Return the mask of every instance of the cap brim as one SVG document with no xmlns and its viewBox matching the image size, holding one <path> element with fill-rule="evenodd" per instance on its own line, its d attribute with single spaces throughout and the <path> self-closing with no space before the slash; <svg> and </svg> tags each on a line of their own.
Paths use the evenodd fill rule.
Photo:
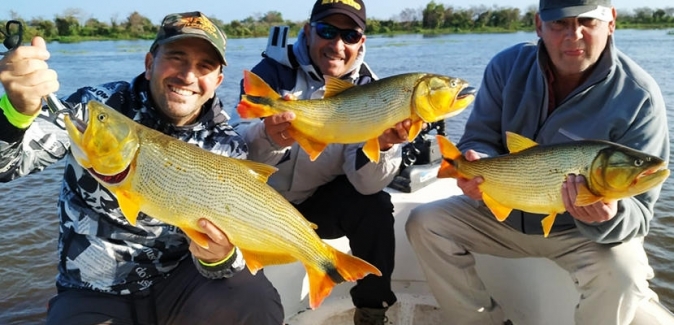
<svg viewBox="0 0 674 325">
<path fill-rule="evenodd" d="M 363 23 L 358 16 L 351 12 L 337 8 L 331 8 L 333 9 L 325 10 L 327 11 L 320 14 L 319 14 L 314 17 L 313 18 L 312 22 L 318 21 L 322 19 L 331 15 L 338 14 L 342 14 L 347 16 L 353 20 L 364 32 L 366 28 L 364 21 Z"/>
<path fill-rule="evenodd" d="M 588 18 L 592 18 L 608 22 L 613 20 L 613 16 L 611 8 L 609 7 L 593 5 L 594 6 L 578 6 L 543 10 L 539 12 L 540 18 L 544 21 L 550 21 L 562 19 L 570 17 Z"/>
<path fill-rule="evenodd" d="M 188 38 L 199 38 L 204 40 L 208 42 L 215 50 L 221 60 L 221 62 L 224 66 L 228 66 L 226 60 L 223 54 L 213 42 L 207 37 L 203 35 L 193 34 L 178 34 L 154 43 L 155 46 L 162 45 L 178 40 Z M 152 47 L 151 50 L 152 52 Z"/>
</svg>

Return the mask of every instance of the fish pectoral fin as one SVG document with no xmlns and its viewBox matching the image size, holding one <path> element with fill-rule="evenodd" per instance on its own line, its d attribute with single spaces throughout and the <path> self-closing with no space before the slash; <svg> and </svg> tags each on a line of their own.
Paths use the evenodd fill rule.
<svg viewBox="0 0 674 325">
<path fill-rule="evenodd" d="M 420 119 L 415 122 L 412 122 L 408 134 L 408 140 L 409 142 L 413 142 L 422 130 L 423 128 L 423 124 L 424 122 Z"/>
<path fill-rule="evenodd" d="M 532 147 L 538 146 L 538 143 L 528 138 L 513 132 L 506 131 L 506 143 L 510 153 L 516 153 Z"/>
<path fill-rule="evenodd" d="M 274 253 L 256 251 L 243 249 L 244 248 L 239 247 L 239 249 L 242 254 L 248 268 L 250 272 L 254 275 L 261 269 L 265 266 L 270 265 L 274 265 L 291 263 L 296 261 L 298 259 L 288 254 Z"/>
<path fill-rule="evenodd" d="M 327 98 L 332 97 L 350 88 L 356 86 L 352 83 L 335 77 L 324 75 L 325 82 L 325 90 L 323 98 Z"/>
<path fill-rule="evenodd" d="M 120 209 L 125 218 L 128 220 L 131 225 L 136 226 L 137 221 L 137 217 L 140 212 L 141 203 L 138 195 L 134 195 L 126 191 L 115 191 L 115 195 Z"/>
<path fill-rule="evenodd" d="M 293 129 L 289 128 L 288 131 L 291 136 L 297 141 L 299 145 L 310 157 L 311 161 L 315 161 L 319 155 L 320 155 L 327 145 L 327 143 L 316 141 L 307 137 L 303 134 Z"/>
<path fill-rule="evenodd" d="M 237 162 L 243 164 L 253 172 L 256 179 L 266 183 L 270 175 L 277 171 L 277 168 L 266 164 L 247 160 L 236 159 Z"/>
<path fill-rule="evenodd" d="M 364 146 L 362 148 L 363 152 L 368 159 L 373 162 L 378 163 L 379 161 L 380 152 L 380 148 L 378 138 L 374 138 L 365 142 Z"/>
<path fill-rule="evenodd" d="M 580 188 L 578 192 L 575 200 L 574 203 L 576 206 L 585 206 L 590 205 L 599 201 L 603 199 L 601 196 L 598 196 L 594 194 L 585 186 L 580 186 Z"/>
<path fill-rule="evenodd" d="M 556 217 L 557 214 L 558 213 L 554 212 L 543 218 L 541 222 L 543 230 L 544 237 L 548 238 L 549 233 L 550 233 Z"/>
<path fill-rule="evenodd" d="M 493 199 L 492 197 L 485 193 L 483 193 L 482 196 L 483 200 L 487 206 L 494 215 L 498 221 L 502 222 L 506 220 L 512 210 L 512 208 L 504 206 Z"/>
<path fill-rule="evenodd" d="M 186 226 L 179 226 L 179 227 L 187 236 L 191 240 L 201 247 L 208 249 L 209 245 L 208 246 L 209 238 L 206 234 L 200 232 L 193 228 L 185 225 Z"/>
</svg>

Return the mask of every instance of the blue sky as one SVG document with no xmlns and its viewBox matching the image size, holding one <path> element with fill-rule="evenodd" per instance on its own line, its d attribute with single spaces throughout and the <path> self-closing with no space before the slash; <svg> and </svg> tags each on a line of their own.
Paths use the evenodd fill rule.
<svg viewBox="0 0 674 325">
<path fill-rule="evenodd" d="M 250 2 L 233 0 L 204 0 L 182 1 L 160 0 L 117 0 L 111 1 L 81 0 L 4 0 L 3 5 L 0 9 L 0 20 L 10 19 L 10 11 L 17 13 L 24 19 L 38 18 L 52 19 L 57 15 L 61 15 L 69 8 L 76 8 L 81 10 L 85 18 L 91 17 L 107 22 L 114 17 L 118 22 L 125 20 L 133 11 L 137 11 L 141 14 L 151 19 L 157 25 L 166 13 L 198 10 L 228 23 L 233 20 L 245 19 L 250 16 L 256 17 L 269 11 L 276 11 L 281 12 L 284 18 L 296 21 L 307 19 L 313 4 L 313 0 L 255 0 Z M 431 0 L 365 0 L 369 17 L 380 19 L 389 19 L 397 15 L 406 8 L 416 9 L 425 7 Z M 463 9 L 478 5 L 506 7 L 515 7 L 525 10 L 531 6 L 537 6 L 538 0 L 473 0 L 467 1 L 435 0 L 436 3 Z M 672 0 L 613 0 L 614 6 L 619 10 L 631 10 L 642 7 L 659 8 L 674 7 Z"/>
</svg>

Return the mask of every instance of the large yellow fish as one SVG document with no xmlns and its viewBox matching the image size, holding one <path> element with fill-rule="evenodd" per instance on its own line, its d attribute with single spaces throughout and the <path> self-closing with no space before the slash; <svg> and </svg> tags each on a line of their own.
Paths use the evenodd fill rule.
<svg viewBox="0 0 674 325">
<path fill-rule="evenodd" d="M 582 188 L 575 200 L 575 206 L 586 206 L 601 200 L 606 201 L 626 198 L 643 193 L 662 183 L 670 174 L 663 159 L 611 142 L 595 140 L 585 140 L 549 145 L 539 145 L 531 139 L 506 131 L 507 143 L 510 154 L 471 161 L 465 160 L 460 151 L 446 137 L 437 136 L 443 160 L 438 173 L 439 178 L 447 177 L 471 179 L 481 175 L 485 181 L 479 185 L 485 203 L 499 221 L 504 221 L 513 209 L 539 214 L 548 215 L 542 221 L 544 236 L 548 236 L 557 214 L 565 212 L 561 191 L 562 185 L 568 174 L 582 175 L 586 180 L 588 188 Z"/>
<path fill-rule="evenodd" d="M 336 284 L 345 281 L 355 281 L 371 273 L 381 275 L 377 268 L 359 258 L 341 252 L 326 244 L 317 236 L 310 223 L 286 200 L 266 183 L 267 177 L 277 169 L 264 164 L 220 156 L 136 123 L 115 110 L 93 100 L 88 104 L 89 110 L 88 124 L 66 115 L 66 127 L 72 143 L 71 150 L 78 163 L 116 196 L 121 212 L 135 226 L 138 213 L 142 212 L 156 219 L 179 227 L 192 240 L 202 246 L 207 246 L 207 238 L 196 222 L 201 218 L 206 218 L 226 233 L 231 242 L 240 249 L 252 274 L 266 265 L 289 263 L 299 260 L 303 263 L 308 273 L 310 289 L 310 307 L 317 308 Z"/>
<path fill-rule="evenodd" d="M 462 79 L 439 75 L 422 73 L 411 73 L 392 76 L 359 86 L 337 78 L 326 76 L 326 87 L 323 99 L 301 100 L 291 100 L 287 97 L 282 97 L 259 77 L 250 71 L 244 71 L 243 85 L 245 94 L 236 108 L 241 118 L 256 118 L 269 116 L 288 111 L 294 112 L 297 118 L 292 121 L 288 132 L 309 155 L 313 162 L 329 143 L 348 144 L 366 142 L 362 150 L 371 161 L 378 162 L 380 151 L 378 137 L 386 130 L 408 118 L 413 121 L 409 134 L 409 141 L 413 141 L 422 129 L 424 122 L 434 122 L 461 113 L 474 99 L 475 89 Z"/>
</svg>

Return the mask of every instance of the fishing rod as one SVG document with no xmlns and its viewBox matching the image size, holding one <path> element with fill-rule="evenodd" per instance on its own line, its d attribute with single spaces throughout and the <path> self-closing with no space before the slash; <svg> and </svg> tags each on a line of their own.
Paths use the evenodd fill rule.
<svg viewBox="0 0 674 325">
<path fill-rule="evenodd" d="M 6 23 L 4 32 L 0 27 L 0 32 L 4 37 L 3 45 L 8 49 L 4 52 L 0 52 L 0 55 L 4 55 L 17 48 L 23 43 L 23 24 L 17 20 L 10 20 Z M 58 99 L 54 93 L 50 93 L 43 98 L 46 101 L 47 105 L 52 112 L 56 114 L 69 113 L 72 111 L 64 106 Z M 12 25 L 16 25 L 16 33 L 12 33 Z"/>
</svg>

